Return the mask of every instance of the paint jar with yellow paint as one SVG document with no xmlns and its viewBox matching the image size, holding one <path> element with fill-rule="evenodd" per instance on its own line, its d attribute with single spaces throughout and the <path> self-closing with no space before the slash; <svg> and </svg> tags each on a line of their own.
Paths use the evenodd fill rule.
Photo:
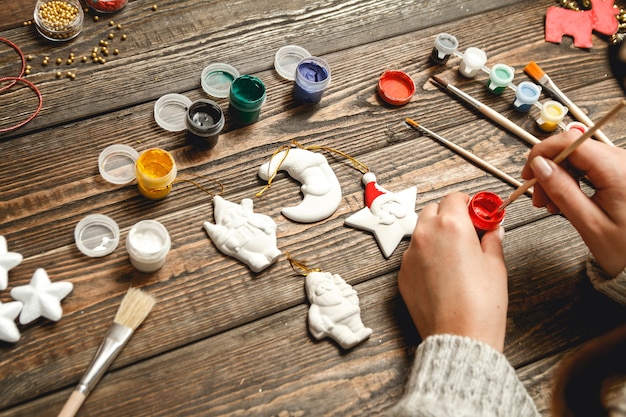
<svg viewBox="0 0 626 417">
<path fill-rule="evenodd" d="M 542 130 L 547 132 L 551 132 L 555 130 L 558 125 L 562 122 L 568 111 L 566 107 L 560 103 L 552 100 L 548 100 L 542 105 L 541 116 L 537 119 L 537 123 Z"/>
<path fill-rule="evenodd" d="M 147 198 L 155 200 L 159 200 L 164 198 L 168 195 L 172 188 L 172 184 L 177 175 L 177 168 L 174 159 L 170 153 L 162 149 L 156 148 L 152 148 L 141 153 L 137 159 L 135 167 L 138 188 L 141 194 Z"/>
</svg>

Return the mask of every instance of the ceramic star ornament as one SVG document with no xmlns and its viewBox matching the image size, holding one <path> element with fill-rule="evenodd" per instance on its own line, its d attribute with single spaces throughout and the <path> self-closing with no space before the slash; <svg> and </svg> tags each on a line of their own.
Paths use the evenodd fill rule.
<svg viewBox="0 0 626 417">
<path fill-rule="evenodd" d="M 29 284 L 12 288 L 10 294 L 14 299 L 23 303 L 23 307 L 19 317 L 20 324 L 27 324 L 42 316 L 53 321 L 58 321 L 62 316 L 61 300 L 67 296 L 73 289 L 73 283 L 65 281 L 51 283 L 47 273 L 43 268 L 39 268 L 35 272 Z"/>
<path fill-rule="evenodd" d="M 14 252 L 8 252 L 7 246 L 7 242 L 4 236 L 0 236 L 0 290 L 6 289 L 8 285 L 8 271 L 19 264 L 23 258 L 21 254 Z"/>
<path fill-rule="evenodd" d="M 17 342 L 20 338 L 20 334 L 15 322 L 15 320 L 20 313 L 23 305 L 20 301 L 14 301 L 12 302 L 4 303 L 0 302 L 0 341 L 10 342 L 12 343 Z"/>
<path fill-rule="evenodd" d="M 405 236 L 410 236 L 415 228 L 418 216 L 415 212 L 415 207 L 417 187 L 412 187 L 396 193 L 392 193 L 386 190 L 377 183 L 374 173 L 369 172 L 363 175 L 363 182 L 365 186 L 365 207 L 352 215 L 345 220 L 345 224 L 353 227 L 372 232 L 376 239 L 383 254 L 387 259 Z"/>
</svg>

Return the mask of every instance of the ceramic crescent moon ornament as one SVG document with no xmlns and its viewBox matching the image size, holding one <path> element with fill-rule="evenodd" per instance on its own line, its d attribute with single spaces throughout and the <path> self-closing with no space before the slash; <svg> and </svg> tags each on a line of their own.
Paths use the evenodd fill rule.
<svg viewBox="0 0 626 417">
<path fill-rule="evenodd" d="M 292 220 L 303 223 L 313 223 L 330 217 L 339 207 L 342 197 L 342 192 L 338 179 L 324 156 L 318 153 L 299 148 L 291 148 L 287 151 L 281 151 L 274 155 L 271 160 L 260 167 L 258 175 L 266 181 L 278 170 L 284 170 L 293 178 L 302 183 L 301 190 L 304 197 L 299 205 L 282 209 L 282 214 Z"/>
<path fill-rule="evenodd" d="M 385 257 L 389 258 L 404 236 L 410 236 L 415 228 L 418 216 L 415 212 L 415 207 L 417 188 L 411 187 L 396 193 L 392 193 L 386 190 L 378 184 L 373 173 L 369 172 L 363 175 L 363 182 L 365 186 L 365 207 L 352 215 L 345 220 L 345 224 L 360 229 L 373 232 L 379 246 Z"/>
</svg>

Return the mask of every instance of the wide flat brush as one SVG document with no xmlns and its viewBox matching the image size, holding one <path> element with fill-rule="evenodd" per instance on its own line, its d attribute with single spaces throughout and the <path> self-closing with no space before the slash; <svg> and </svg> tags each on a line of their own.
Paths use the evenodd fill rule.
<svg viewBox="0 0 626 417">
<path fill-rule="evenodd" d="M 618 104 L 611 109 L 606 115 L 595 124 L 594 124 L 584 133 L 556 156 L 553 160 L 554 164 L 559 164 L 566 158 L 581 144 L 595 133 L 603 125 L 607 122 L 625 106 L 626 106 L 626 100 L 621 100 Z M 508 198 L 504 199 L 502 203 L 493 213 L 503 210 L 506 207 L 531 187 L 536 184 L 537 180 L 535 177 L 526 182 L 512 193 Z"/>
<path fill-rule="evenodd" d="M 536 62 L 532 61 L 524 68 L 524 72 L 547 90 L 551 92 L 553 96 L 567 106 L 576 119 L 589 127 L 593 127 L 593 123 L 587 115 L 573 102 L 564 94 Z M 595 137 L 599 140 L 609 145 L 613 146 L 613 144 L 607 136 L 600 130 L 596 130 Z"/>
<path fill-rule="evenodd" d="M 154 306 L 155 300 L 152 296 L 135 288 L 130 288 L 124 297 L 116 314 L 115 318 L 91 363 L 77 386 L 65 404 L 58 417 L 74 417 L 84 401 L 128 341 L 138 326 L 142 323 Z"/>
<path fill-rule="evenodd" d="M 464 92 L 457 87 L 436 76 L 431 76 L 431 82 L 440 87 L 449 91 L 473 107 L 485 116 L 524 140 L 533 145 L 539 143 L 540 140 L 490 107 L 488 106 Z"/>
</svg>

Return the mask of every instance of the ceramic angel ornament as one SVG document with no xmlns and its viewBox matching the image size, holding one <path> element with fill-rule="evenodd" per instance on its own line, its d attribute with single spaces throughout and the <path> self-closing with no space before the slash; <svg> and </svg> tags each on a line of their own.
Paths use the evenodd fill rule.
<svg viewBox="0 0 626 417">
<path fill-rule="evenodd" d="M 276 223 L 268 216 L 253 212 L 253 203 L 251 199 L 243 199 L 239 205 L 225 200 L 219 196 L 213 197 L 216 224 L 205 222 L 204 227 L 212 241 L 220 251 L 241 261 L 248 265 L 252 271 L 259 272 L 273 263 L 281 253 L 276 244 Z"/>
<path fill-rule="evenodd" d="M 403 238 L 411 235 L 416 225 L 418 216 L 415 212 L 416 192 L 416 187 L 412 187 L 396 193 L 389 192 L 378 184 L 374 173 L 368 172 L 363 175 L 363 182 L 365 186 L 365 207 L 344 220 L 346 224 L 353 227 L 373 232 L 381 250 L 386 258 L 390 256 Z"/>
<path fill-rule="evenodd" d="M 349 349 L 367 339 L 372 333 L 372 329 L 364 326 L 361 319 L 359 301 L 356 291 L 337 274 L 325 272 L 312 271 L 305 277 L 306 294 L 311 304 L 308 313 L 308 323 L 311 334 L 317 339 L 321 339 L 325 337 L 330 337 L 338 343 L 345 349 Z"/>
</svg>

